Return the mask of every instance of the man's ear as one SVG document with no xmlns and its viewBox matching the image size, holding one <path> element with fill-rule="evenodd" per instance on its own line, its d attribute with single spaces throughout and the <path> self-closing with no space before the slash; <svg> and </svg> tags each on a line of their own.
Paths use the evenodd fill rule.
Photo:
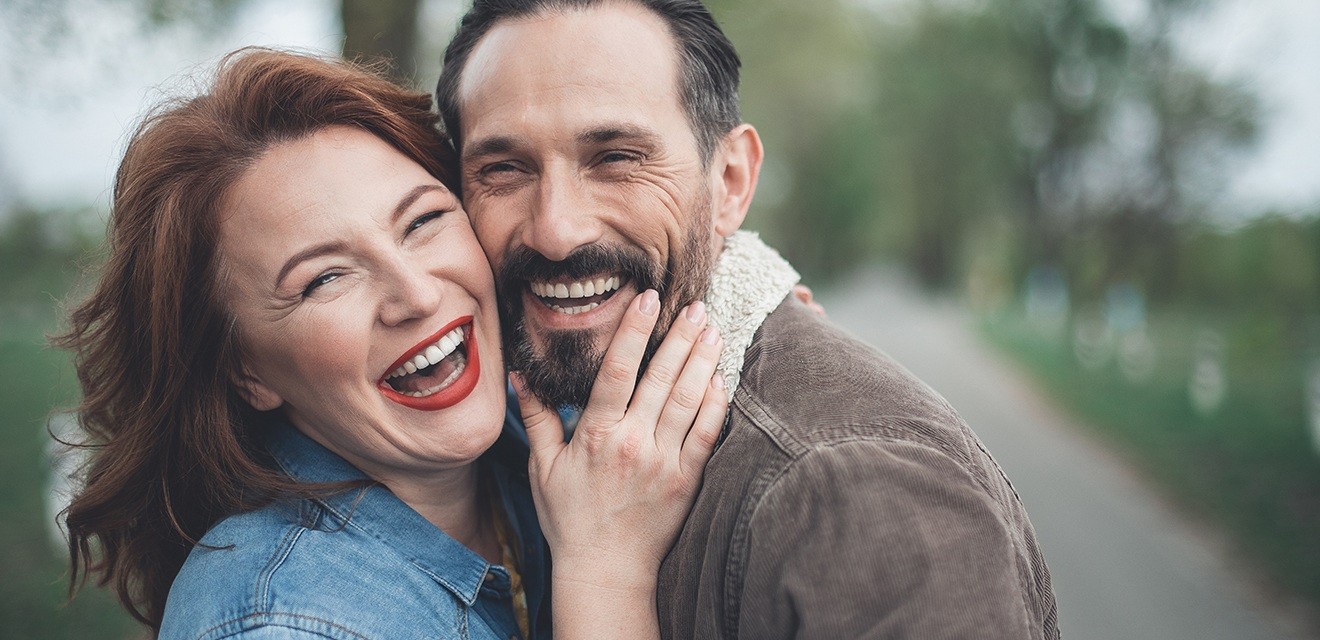
<svg viewBox="0 0 1320 640">
<path fill-rule="evenodd" d="M 245 368 L 238 373 L 234 375 L 232 381 L 238 393 L 250 406 L 259 411 L 270 411 L 282 406 L 283 400 L 277 393 Z"/>
<path fill-rule="evenodd" d="M 716 185 L 713 218 L 714 230 L 720 237 L 727 237 L 739 229 L 746 215 L 754 195 L 763 159 L 763 147 L 757 131 L 749 124 L 742 124 L 727 133 L 716 155 L 715 174 Z"/>
</svg>

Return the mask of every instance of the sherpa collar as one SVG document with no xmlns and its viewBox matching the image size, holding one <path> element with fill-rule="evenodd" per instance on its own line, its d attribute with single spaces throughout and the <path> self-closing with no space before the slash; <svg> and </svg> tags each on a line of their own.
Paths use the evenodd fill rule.
<svg viewBox="0 0 1320 640">
<path fill-rule="evenodd" d="M 788 262 L 759 238 L 758 234 L 748 231 L 737 231 L 725 239 L 723 249 L 713 269 L 705 301 L 711 322 L 719 328 L 724 342 L 718 370 L 724 376 L 730 400 L 738 387 L 745 354 L 756 332 L 765 319 L 783 300 L 800 280 L 800 276 Z"/>
</svg>

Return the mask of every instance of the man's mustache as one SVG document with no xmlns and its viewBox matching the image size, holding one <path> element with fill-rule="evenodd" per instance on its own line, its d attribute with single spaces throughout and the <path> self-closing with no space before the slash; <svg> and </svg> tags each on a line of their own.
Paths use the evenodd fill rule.
<svg viewBox="0 0 1320 640">
<path fill-rule="evenodd" d="M 620 274 L 638 290 L 655 289 L 663 296 L 666 279 L 666 268 L 656 263 L 641 249 L 627 245 L 606 245 L 598 243 L 579 247 L 563 260 L 555 261 L 524 245 L 513 248 L 506 255 L 497 277 L 501 296 L 510 304 L 521 296 L 516 293 L 523 283 L 529 281 L 579 280 L 605 273 Z"/>
</svg>

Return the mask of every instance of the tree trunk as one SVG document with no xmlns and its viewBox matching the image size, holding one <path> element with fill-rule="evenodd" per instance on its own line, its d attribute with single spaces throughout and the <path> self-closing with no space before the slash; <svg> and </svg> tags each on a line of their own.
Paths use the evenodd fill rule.
<svg viewBox="0 0 1320 640">
<path fill-rule="evenodd" d="M 342 53 L 347 58 L 370 62 L 385 60 L 390 66 L 390 73 L 396 80 L 415 87 L 417 26 L 421 0 L 341 0 L 341 18 L 346 36 Z"/>
</svg>

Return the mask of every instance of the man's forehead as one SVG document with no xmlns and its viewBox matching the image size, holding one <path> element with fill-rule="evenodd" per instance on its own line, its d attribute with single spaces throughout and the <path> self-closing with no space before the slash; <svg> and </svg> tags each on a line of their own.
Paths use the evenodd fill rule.
<svg viewBox="0 0 1320 640">
<path fill-rule="evenodd" d="M 551 102 L 578 101 L 583 109 L 607 96 L 613 102 L 662 100 L 678 105 L 676 46 L 662 18 L 632 2 L 611 2 L 584 9 L 553 10 L 544 14 L 502 21 L 485 34 L 473 49 L 459 78 L 458 101 L 465 130 L 473 115 L 482 116 L 494 109 L 530 107 Z"/>
</svg>

